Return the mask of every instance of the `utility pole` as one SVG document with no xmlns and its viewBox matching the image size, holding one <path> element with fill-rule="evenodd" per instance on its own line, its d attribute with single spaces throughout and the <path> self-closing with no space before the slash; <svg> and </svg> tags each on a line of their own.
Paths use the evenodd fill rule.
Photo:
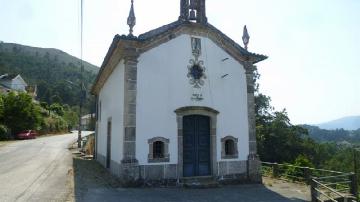
<svg viewBox="0 0 360 202">
<path fill-rule="evenodd" d="M 83 0 L 81 0 L 81 24 L 80 43 L 80 55 L 81 63 L 80 82 L 80 95 L 79 114 L 79 119 L 78 138 L 78 148 L 81 148 L 81 134 L 82 130 L 81 125 L 82 113 L 83 101 L 84 97 L 83 88 L 84 84 L 83 77 L 83 73 L 84 69 L 83 64 Z"/>
</svg>

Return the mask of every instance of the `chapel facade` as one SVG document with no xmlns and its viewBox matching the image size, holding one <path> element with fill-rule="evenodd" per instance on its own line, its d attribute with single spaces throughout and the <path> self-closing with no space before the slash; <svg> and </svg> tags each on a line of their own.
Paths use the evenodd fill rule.
<svg viewBox="0 0 360 202">
<path fill-rule="evenodd" d="M 265 60 L 266 56 L 252 53 L 247 50 L 249 36 L 245 26 L 243 36 L 244 47 L 242 47 L 208 22 L 205 11 L 205 0 L 180 0 L 180 13 L 179 20 L 137 36 L 132 35 L 136 20 L 132 1 L 128 22 L 130 29 L 129 35 L 116 35 L 105 58 L 92 90 L 97 99 L 96 143 L 95 154 L 98 161 L 127 185 L 149 182 L 170 183 L 168 182 L 181 183 L 182 179 L 207 177 L 219 182 L 233 181 L 238 182 L 261 182 L 260 165 L 256 149 L 254 90 L 254 79 L 255 63 Z"/>
</svg>

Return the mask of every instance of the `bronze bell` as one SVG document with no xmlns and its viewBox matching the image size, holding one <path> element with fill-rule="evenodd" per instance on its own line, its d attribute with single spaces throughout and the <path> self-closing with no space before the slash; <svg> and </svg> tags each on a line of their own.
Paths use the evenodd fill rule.
<svg viewBox="0 0 360 202">
<path fill-rule="evenodd" d="M 190 14 L 189 20 L 196 20 L 196 15 L 194 10 L 192 10 L 191 9 Z"/>
</svg>

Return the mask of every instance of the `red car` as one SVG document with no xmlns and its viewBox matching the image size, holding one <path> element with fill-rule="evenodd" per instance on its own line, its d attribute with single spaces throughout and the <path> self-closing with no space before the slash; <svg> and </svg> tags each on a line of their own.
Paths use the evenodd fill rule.
<svg viewBox="0 0 360 202">
<path fill-rule="evenodd" d="M 17 134 L 16 137 L 18 139 L 35 139 L 37 135 L 36 131 L 32 130 L 25 130 L 27 131 L 23 131 Z"/>
</svg>

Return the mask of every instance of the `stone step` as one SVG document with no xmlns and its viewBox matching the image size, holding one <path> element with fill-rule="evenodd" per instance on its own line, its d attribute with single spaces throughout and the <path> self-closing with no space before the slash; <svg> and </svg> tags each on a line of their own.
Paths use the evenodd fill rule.
<svg viewBox="0 0 360 202">
<path fill-rule="evenodd" d="M 214 188 L 219 187 L 220 184 L 212 177 L 214 176 L 200 176 L 198 177 L 185 177 L 180 179 L 180 182 L 184 187 L 189 188 Z"/>
<path fill-rule="evenodd" d="M 93 155 L 86 155 L 82 157 L 84 158 L 82 159 L 91 160 L 93 159 Z"/>
</svg>

